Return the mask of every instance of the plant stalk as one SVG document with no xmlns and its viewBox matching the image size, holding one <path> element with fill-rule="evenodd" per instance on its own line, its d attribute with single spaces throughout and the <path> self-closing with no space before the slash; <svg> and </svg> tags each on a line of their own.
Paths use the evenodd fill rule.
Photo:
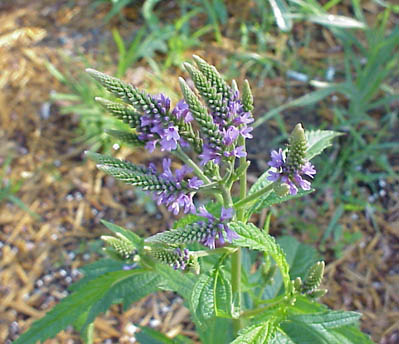
<svg viewBox="0 0 399 344">
<path fill-rule="evenodd" d="M 266 193 L 272 190 L 274 186 L 274 183 L 272 183 L 270 184 L 256 192 L 242 199 L 241 199 L 235 203 L 234 202 L 234 206 L 237 210 L 237 212 L 246 204 L 256 200 L 261 196 Z"/>
</svg>

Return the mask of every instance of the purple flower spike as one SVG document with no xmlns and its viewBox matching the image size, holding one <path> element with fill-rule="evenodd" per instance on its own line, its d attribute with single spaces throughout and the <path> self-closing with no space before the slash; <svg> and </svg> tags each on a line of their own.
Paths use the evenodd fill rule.
<svg viewBox="0 0 399 344">
<path fill-rule="evenodd" d="M 309 161 L 305 161 L 298 169 L 294 169 L 291 165 L 287 164 L 287 161 L 283 154 L 281 147 L 278 151 L 271 151 L 271 159 L 268 163 L 270 166 L 276 169 L 276 171 L 269 171 L 267 178 L 269 181 L 276 182 L 280 180 L 283 183 L 287 184 L 289 188 L 289 193 L 292 195 L 296 195 L 298 191 L 298 187 L 304 190 L 311 190 L 311 183 L 307 180 L 302 177 L 305 176 L 313 178 L 316 173 L 316 171 L 314 167 Z"/>
</svg>

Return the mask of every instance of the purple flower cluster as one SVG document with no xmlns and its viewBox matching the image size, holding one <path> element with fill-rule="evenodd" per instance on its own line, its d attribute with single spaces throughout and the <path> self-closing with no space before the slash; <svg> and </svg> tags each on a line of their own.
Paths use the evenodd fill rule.
<svg viewBox="0 0 399 344">
<path fill-rule="evenodd" d="M 238 158 L 247 156 L 243 146 L 236 147 L 237 140 L 240 135 L 246 139 L 254 137 L 251 135 L 252 127 L 248 125 L 254 121 L 252 114 L 245 111 L 242 103 L 239 97 L 239 92 L 230 90 L 231 94 L 230 99 L 225 99 L 223 108 L 212 112 L 212 117 L 214 122 L 217 126 L 220 133 L 223 139 L 220 146 L 213 144 L 209 142 L 205 142 L 202 154 L 200 154 L 201 164 L 202 166 L 211 161 L 217 164 L 219 164 L 222 158 L 236 157 Z"/>
<path fill-rule="evenodd" d="M 177 256 L 177 258 L 173 264 L 174 271 L 175 270 L 185 270 L 190 259 L 189 250 L 186 248 L 182 250 L 180 248 L 176 248 L 174 252 Z"/>
<path fill-rule="evenodd" d="M 296 195 L 298 191 L 298 187 L 300 187 L 304 190 L 310 190 L 311 186 L 310 182 L 303 178 L 305 176 L 313 178 L 316 173 L 314 166 L 308 161 L 301 165 L 299 169 L 294 169 L 290 167 L 287 163 L 282 150 L 280 147 L 279 151 L 273 150 L 271 154 L 272 160 L 267 163 L 271 166 L 277 170 L 275 171 L 270 171 L 267 179 L 274 182 L 279 180 L 289 186 L 290 194 L 292 195 Z"/>
<path fill-rule="evenodd" d="M 207 223 L 201 222 L 198 224 L 202 225 L 206 225 L 207 236 L 203 237 L 201 243 L 211 249 L 215 249 L 217 243 L 223 245 L 226 241 L 231 243 L 234 239 L 238 238 L 237 233 L 230 229 L 226 222 L 232 218 L 234 214 L 233 208 L 226 209 L 222 207 L 220 218 L 216 219 L 212 214 L 208 212 L 204 206 L 201 207 L 199 207 L 199 215 L 206 218 L 208 221 Z"/>
<path fill-rule="evenodd" d="M 178 127 L 172 119 L 171 115 L 185 123 L 190 122 L 193 118 L 184 100 L 179 101 L 174 109 L 170 113 L 170 99 L 162 94 L 152 97 L 152 100 L 158 105 L 151 108 L 149 107 L 145 110 L 145 114 L 140 119 L 140 126 L 135 129 L 139 132 L 139 139 L 146 142 L 145 147 L 149 152 L 153 152 L 158 143 L 160 146 L 162 151 L 171 151 L 176 149 L 179 143 L 183 146 L 188 145 L 180 136 Z"/>
<path fill-rule="evenodd" d="M 175 215 L 179 214 L 180 209 L 183 209 L 184 213 L 195 213 L 196 211 L 193 201 L 193 196 L 198 188 L 203 185 L 203 181 L 195 176 L 186 180 L 183 179 L 194 170 L 185 165 L 181 168 L 172 173 L 171 168 L 171 159 L 167 158 L 163 158 L 163 172 L 157 177 L 162 180 L 162 182 L 170 185 L 169 190 L 155 191 L 153 194 L 154 200 L 157 200 L 158 205 L 163 204 Z M 156 168 L 151 162 L 148 169 L 154 174 L 156 174 Z"/>
</svg>

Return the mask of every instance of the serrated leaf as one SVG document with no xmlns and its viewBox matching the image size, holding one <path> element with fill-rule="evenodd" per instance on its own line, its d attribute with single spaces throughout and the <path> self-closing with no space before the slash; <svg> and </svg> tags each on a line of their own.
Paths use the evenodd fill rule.
<svg viewBox="0 0 399 344">
<path fill-rule="evenodd" d="M 17 344 L 34 344 L 40 341 L 42 342 L 47 339 L 53 337 L 69 325 L 74 323 L 82 313 L 89 311 L 86 321 L 86 325 L 92 322 L 96 314 L 92 313 L 92 308 L 102 304 L 103 298 L 122 283 L 130 285 L 129 289 L 126 288 L 122 291 L 130 293 L 127 295 L 125 294 L 115 295 L 118 300 L 128 296 L 130 301 L 135 298 L 130 294 L 138 295 L 137 292 L 142 293 L 138 290 L 143 290 L 147 287 L 134 283 L 136 277 L 142 274 L 151 274 L 155 279 L 155 274 L 142 269 L 126 271 L 118 271 L 107 273 L 88 282 L 83 289 L 81 288 L 65 298 L 42 318 L 34 323 L 29 330 L 22 334 L 14 343 Z M 108 295 L 106 299 L 106 304 L 110 304 Z M 102 307 L 96 307 L 101 311 L 105 308 Z M 152 292 L 151 288 L 148 293 Z"/>
<path fill-rule="evenodd" d="M 239 238 L 234 240 L 234 244 L 238 246 L 245 247 L 252 249 L 259 250 L 265 252 L 271 256 L 274 260 L 276 264 L 279 268 L 283 278 L 283 282 L 286 289 L 288 288 L 290 281 L 289 270 L 289 266 L 286 259 L 285 254 L 274 238 L 268 234 L 261 230 L 251 223 L 247 224 L 241 223 L 243 222 L 232 222 L 229 224 L 230 228 L 236 232 L 239 236 Z"/>
<path fill-rule="evenodd" d="M 212 275 L 201 274 L 198 279 L 194 286 L 192 293 L 190 302 L 194 313 L 193 315 L 201 322 L 202 319 L 210 319 L 215 315 L 214 311 L 213 286 L 213 279 Z"/>
<path fill-rule="evenodd" d="M 325 311 L 325 312 L 313 314 L 289 315 L 286 321 L 282 322 L 280 326 L 286 336 L 295 344 L 310 343 L 330 344 L 332 343 L 347 344 L 370 343 L 367 340 L 367 336 L 362 335 L 353 324 L 357 325 L 360 315 L 360 313 L 340 311 Z M 344 334 L 349 332 L 360 333 L 357 337 L 362 339 L 362 341 L 352 341 L 351 337 Z"/>
<path fill-rule="evenodd" d="M 239 332 L 238 337 L 230 344 L 269 344 L 270 341 L 274 333 L 275 328 L 271 322 L 268 321 L 258 324 L 251 325 L 243 329 Z"/>
<path fill-rule="evenodd" d="M 306 276 L 307 272 L 312 265 L 317 262 L 320 258 L 316 249 L 309 245 L 304 244 L 300 242 L 292 236 L 282 236 L 277 239 L 277 242 L 283 250 L 285 252 L 287 261 L 290 267 L 290 277 L 292 281 L 297 277 L 301 277 L 303 280 Z"/>
<path fill-rule="evenodd" d="M 69 291 L 75 291 L 90 281 L 108 272 L 120 271 L 123 270 L 124 263 L 122 262 L 109 259 L 101 259 L 93 263 L 79 268 L 79 269 L 85 276 L 69 287 Z"/>
<path fill-rule="evenodd" d="M 315 189 L 308 190 L 304 190 L 300 189 L 295 195 L 288 194 L 284 196 L 277 195 L 274 191 L 272 191 L 257 201 L 248 211 L 248 215 L 251 215 L 260 211 L 265 208 L 269 207 L 273 205 L 282 203 L 292 199 L 299 198 L 311 193 L 315 191 Z"/>
<path fill-rule="evenodd" d="M 361 316 L 361 314 L 356 312 L 342 311 L 327 311 L 320 313 L 313 314 L 293 315 L 289 316 L 288 319 L 294 322 L 303 322 L 308 324 L 312 326 L 321 326 L 326 329 L 336 328 L 357 323 Z"/>
<path fill-rule="evenodd" d="M 233 307 L 232 287 L 230 281 L 226 278 L 224 273 L 222 269 L 216 269 L 214 273 L 214 291 L 213 295 L 214 299 L 214 305 L 215 315 L 220 317 L 224 317 L 231 318 L 233 313 L 232 307 Z"/>
<path fill-rule="evenodd" d="M 125 229 L 124 228 L 114 224 L 105 220 L 101 220 L 102 225 L 103 224 L 114 233 L 119 233 L 126 237 L 127 239 L 131 241 L 134 246 L 139 250 L 141 250 L 143 246 L 143 239 L 133 232 Z"/>
<path fill-rule="evenodd" d="M 175 270 L 168 266 L 164 264 L 157 264 L 155 267 L 157 271 L 162 278 L 162 280 L 160 283 L 159 288 L 166 290 L 170 290 L 175 292 L 182 296 L 186 300 L 190 299 L 190 296 L 193 290 L 195 282 L 195 276 L 191 274 L 184 274 L 181 272 Z"/>
<path fill-rule="evenodd" d="M 234 304 L 233 306 L 232 288 L 229 280 L 225 276 L 221 266 L 226 256 L 222 256 L 209 273 L 200 275 L 200 276 L 195 284 L 191 295 L 190 302 L 195 318 L 201 323 L 205 319 L 210 319 L 216 316 L 230 318 L 232 318 Z"/>
<path fill-rule="evenodd" d="M 306 138 L 308 143 L 308 147 L 306 153 L 306 160 L 310 160 L 317 155 L 318 155 L 327 148 L 331 146 L 334 138 L 342 135 L 342 133 L 326 130 L 318 130 L 314 131 L 305 131 Z"/>
</svg>

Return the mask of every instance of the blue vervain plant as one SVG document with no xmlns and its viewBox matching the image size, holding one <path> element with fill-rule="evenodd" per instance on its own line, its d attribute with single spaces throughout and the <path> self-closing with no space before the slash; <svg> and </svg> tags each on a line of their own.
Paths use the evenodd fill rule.
<svg viewBox="0 0 399 344">
<path fill-rule="evenodd" d="M 312 192 L 311 181 L 316 171 L 310 160 L 331 145 L 331 140 L 339 134 L 331 131 L 305 131 L 300 123 L 295 126 L 286 147 L 272 152 L 268 170 L 260 176 L 255 184 L 248 190 L 246 173 L 249 163 L 246 157 L 246 140 L 251 139 L 253 99 L 249 85 L 246 81 L 240 93 L 235 82 L 230 85 L 224 80 L 215 68 L 199 57 L 194 56 L 195 65 L 186 63 L 185 67 L 197 91 L 192 90 L 185 80 L 180 78 L 182 98 L 172 110 L 169 98 L 162 94 L 154 96 L 120 80 L 91 69 L 86 71 L 122 102 L 97 99 L 110 112 L 133 128 L 131 132 L 111 131 L 112 135 L 124 141 L 144 148 L 151 152 L 157 149 L 167 152 L 177 161 L 165 157 L 160 172 L 155 164 L 144 166 L 91 152 L 86 155 L 98 164 L 99 169 L 120 180 L 151 193 L 158 204 L 162 204 L 176 216 L 181 212 L 187 214 L 170 229 L 145 238 L 109 222 L 102 223 L 115 234 L 102 237 L 109 257 L 84 268 L 85 277 L 70 288 L 72 293 L 14 342 L 27 344 L 46 340 L 72 324 L 80 332 L 87 343 L 92 342 L 93 321 L 97 315 L 107 310 L 113 303 L 122 303 L 125 310 L 133 302 L 159 289 L 173 291 L 182 296 L 195 324 L 202 343 L 372 343 L 370 339 L 358 329 L 359 314 L 354 312 L 332 311 L 315 301 L 328 291 L 321 287 L 325 262 L 310 259 L 300 262 L 297 253 L 300 245 L 291 238 L 277 241 L 264 229 L 260 229 L 250 222 L 251 215 L 273 205 Z M 195 200 L 198 194 L 204 194 L 210 201 L 201 205 L 199 200 Z M 173 341 L 161 335 L 156 335 L 158 342 L 169 343 Z M 239 195 L 233 198 L 233 185 L 239 183 Z M 143 332 L 147 339 L 157 332 L 148 329 Z"/>
</svg>

